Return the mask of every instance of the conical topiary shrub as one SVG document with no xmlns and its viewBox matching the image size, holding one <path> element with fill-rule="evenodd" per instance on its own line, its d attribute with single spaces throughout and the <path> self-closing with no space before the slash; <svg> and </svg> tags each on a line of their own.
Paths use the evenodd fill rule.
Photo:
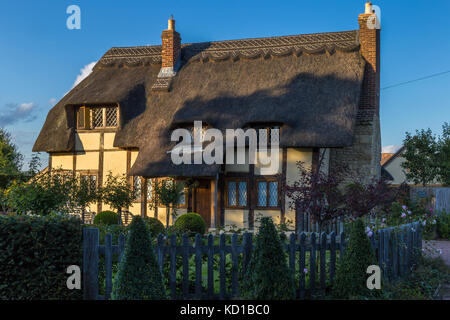
<svg viewBox="0 0 450 320">
<path fill-rule="evenodd" d="M 113 286 L 112 295 L 112 299 L 117 300 L 161 300 L 167 298 L 166 292 L 161 272 L 153 249 L 150 235 L 147 226 L 141 217 L 134 217 L 130 227 L 122 259 L 119 265 Z"/>
<path fill-rule="evenodd" d="M 261 223 L 252 254 L 247 270 L 244 275 L 241 290 L 241 295 L 243 299 L 260 300 L 286 300 L 295 298 L 295 292 L 292 275 L 287 263 L 283 247 L 278 233 L 271 219 L 269 218 L 262 218 Z"/>
<path fill-rule="evenodd" d="M 373 295 L 375 293 L 367 288 L 367 279 L 370 275 L 366 273 L 368 267 L 371 265 L 377 265 L 377 261 L 371 244 L 369 239 L 365 232 L 364 225 L 360 218 L 351 224 L 350 239 L 342 258 L 339 262 L 335 282 L 333 288 L 333 295 L 338 298 L 346 299 L 351 298 L 356 298 Z"/>
</svg>

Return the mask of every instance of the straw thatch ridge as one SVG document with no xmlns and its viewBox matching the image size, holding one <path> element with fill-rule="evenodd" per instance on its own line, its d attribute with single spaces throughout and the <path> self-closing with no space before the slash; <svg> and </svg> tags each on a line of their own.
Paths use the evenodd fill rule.
<svg viewBox="0 0 450 320">
<path fill-rule="evenodd" d="M 281 145 L 292 147 L 342 147 L 352 145 L 355 124 L 362 87 L 365 63 L 359 50 L 357 30 L 346 32 L 188 44 L 183 45 L 181 55 L 182 60 L 181 67 L 171 84 L 171 90 L 167 93 L 152 92 L 151 88 L 156 81 L 160 66 L 160 46 L 124 48 L 112 48 L 102 58 L 89 76 L 63 98 L 50 112 L 34 147 L 33 151 L 69 152 L 74 150 L 74 106 L 87 104 L 118 103 L 120 112 L 120 124 L 114 143 L 116 147 L 140 149 L 139 155 L 130 173 L 143 176 L 188 175 L 211 176 L 217 172 L 218 166 L 193 165 L 189 166 L 174 166 L 167 151 L 175 145 L 170 142 L 170 131 L 177 126 L 197 120 L 201 120 L 218 129 L 239 128 L 256 123 L 281 123 Z"/>
</svg>

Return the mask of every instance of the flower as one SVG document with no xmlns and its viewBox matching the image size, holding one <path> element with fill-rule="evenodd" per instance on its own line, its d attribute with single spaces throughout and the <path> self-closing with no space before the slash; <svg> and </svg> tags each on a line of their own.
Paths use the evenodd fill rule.
<svg viewBox="0 0 450 320">
<path fill-rule="evenodd" d="M 429 210 L 430 213 L 433 213 L 433 209 L 431 207 Z"/>
<path fill-rule="evenodd" d="M 308 269 L 306 268 L 305 267 L 303 271 L 306 275 L 308 273 Z"/>
<path fill-rule="evenodd" d="M 423 227 L 424 226 L 426 225 L 426 221 L 425 219 L 422 223 Z"/>
<path fill-rule="evenodd" d="M 386 218 L 382 218 L 382 221 L 383 223 L 386 222 Z"/>
<path fill-rule="evenodd" d="M 406 213 L 402 213 L 401 217 L 404 218 L 406 217 Z"/>
<path fill-rule="evenodd" d="M 413 213 L 409 210 L 407 211 L 410 216 L 411 214 Z"/>
<path fill-rule="evenodd" d="M 367 235 L 369 238 L 373 236 L 373 232 L 371 231 L 367 233 Z"/>
<path fill-rule="evenodd" d="M 402 205 L 402 209 L 405 210 L 407 210 L 407 206 L 406 205 Z"/>
</svg>

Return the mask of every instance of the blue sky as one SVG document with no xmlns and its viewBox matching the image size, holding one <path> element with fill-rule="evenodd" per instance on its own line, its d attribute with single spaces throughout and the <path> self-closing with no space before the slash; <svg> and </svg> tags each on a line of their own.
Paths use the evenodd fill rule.
<svg viewBox="0 0 450 320">
<path fill-rule="evenodd" d="M 48 110 L 71 89 L 78 76 L 84 73 L 112 46 L 126 46 L 160 44 L 160 32 L 166 28 L 169 15 L 174 14 L 177 28 L 184 42 L 193 42 L 349 30 L 358 29 L 357 16 L 364 11 L 364 0 L 338 1 L 327 0 L 317 1 L 306 0 L 286 1 L 196 1 L 142 1 L 138 0 L 118 1 L 90 0 L 76 1 L 56 0 L 34 1 L 1 0 L 0 12 L 0 125 L 10 131 L 23 154 L 29 159 L 32 146 L 45 120 Z M 383 87 L 450 70 L 450 23 L 448 17 L 450 10 L 450 0 L 419 0 L 374 0 L 373 4 L 381 6 L 381 83 Z M 440 133 L 443 122 L 450 121 L 450 73 L 441 76 L 381 91 L 381 125 L 383 146 L 400 145 L 406 131 L 430 127 L 436 133 Z M 67 30 L 67 7 L 74 4 L 81 8 L 81 30 Z"/>
</svg>

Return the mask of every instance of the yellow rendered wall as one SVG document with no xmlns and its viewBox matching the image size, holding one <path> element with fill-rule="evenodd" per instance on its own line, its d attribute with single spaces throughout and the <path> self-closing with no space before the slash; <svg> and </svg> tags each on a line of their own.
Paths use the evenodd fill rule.
<svg viewBox="0 0 450 320">
<path fill-rule="evenodd" d="M 98 170 L 99 166 L 99 152 L 86 152 L 84 153 L 78 153 L 76 156 L 76 170 Z"/>
<path fill-rule="evenodd" d="M 51 160 L 52 165 L 52 169 L 71 170 L 73 170 L 73 155 L 71 154 L 54 154 L 51 156 L 52 162 Z"/>
<path fill-rule="evenodd" d="M 96 151 L 100 149 L 100 133 L 96 132 L 91 132 L 93 133 L 76 133 L 75 136 L 75 147 L 76 151 L 83 151 L 94 150 Z"/>
<path fill-rule="evenodd" d="M 115 133 L 110 133 L 106 132 L 105 134 L 104 132 L 104 149 L 108 150 L 113 149 L 118 149 L 113 146 L 114 139 L 115 137 Z"/>
<path fill-rule="evenodd" d="M 103 176 L 103 181 L 106 182 L 108 174 L 111 172 L 114 175 L 121 175 L 126 174 L 127 166 L 127 152 L 122 150 L 118 151 L 104 151 Z"/>
</svg>

